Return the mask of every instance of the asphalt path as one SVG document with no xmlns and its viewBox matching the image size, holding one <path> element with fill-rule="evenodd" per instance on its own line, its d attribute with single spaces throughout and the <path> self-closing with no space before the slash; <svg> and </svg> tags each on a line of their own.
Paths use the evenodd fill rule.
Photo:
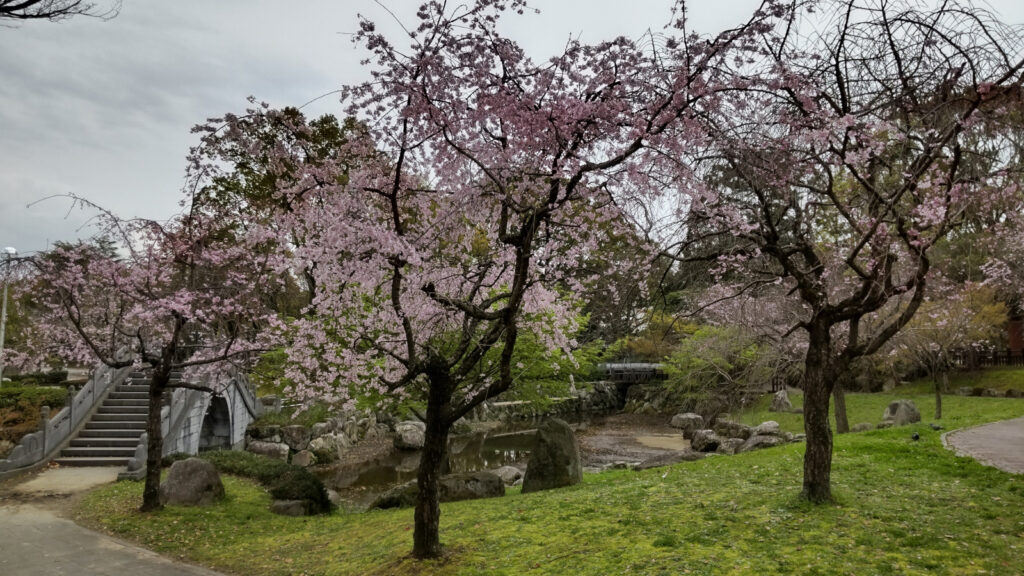
<svg viewBox="0 0 1024 576">
<path fill-rule="evenodd" d="M 222 576 L 214 571 L 174 561 L 132 544 L 80 526 L 60 515 L 75 496 L 93 487 L 116 480 L 117 468 L 53 468 L 15 482 L 5 482 L 0 491 L 0 576 Z"/>
<path fill-rule="evenodd" d="M 953 431 L 945 435 L 944 442 L 959 455 L 971 457 L 983 463 L 1013 474 L 1024 474 L 1024 417 Z"/>
</svg>

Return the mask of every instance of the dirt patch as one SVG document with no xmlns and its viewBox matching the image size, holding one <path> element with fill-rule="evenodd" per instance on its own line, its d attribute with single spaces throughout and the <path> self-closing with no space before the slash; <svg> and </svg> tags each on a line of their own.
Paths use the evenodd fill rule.
<svg viewBox="0 0 1024 576">
<path fill-rule="evenodd" d="M 687 449 L 690 445 L 682 436 L 679 431 L 669 426 L 667 416 L 629 414 L 624 413 L 597 418 L 577 433 L 580 444 L 584 466 L 599 467 L 620 462 L 638 462 Z"/>
<path fill-rule="evenodd" d="M 86 493 L 93 488 L 116 481 L 119 467 L 62 467 L 52 464 L 39 470 L 28 472 L 4 479 L 0 484 L 0 506 L 14 506 L 26 504 L 45 509 L 63 517 L 70 518 L 70 513 L 76 502 Z"/>
</svg>

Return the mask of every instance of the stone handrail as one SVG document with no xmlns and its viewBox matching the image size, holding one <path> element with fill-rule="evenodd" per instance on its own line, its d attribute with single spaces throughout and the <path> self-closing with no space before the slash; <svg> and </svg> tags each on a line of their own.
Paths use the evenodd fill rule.
<svg viewBox="0 0 1024 576">
<path fill-rule="evenodd" d="M 30 467 L 52 457 L 91 414 L 112 388 L 124 381 L 129 372 L 128 368 L 113 369 L 102 364 L 83 387 L 75 393 L 73 387 L 69 387 L 69 400 L 66 406 L 50 419 L 49 415 L 50 409 L 44 405 L 41 411 L 40 431 L 26 435 L 5 460 L 0 460 L 0 474 L 19 470 Z"/>
<path fill-rule="evenodd" d="M 244 404 L 251 417 L 255 419 L 262 414 L 262 405 L 257 402 L 256 395 L 250 382 L 245 374 L 239 373 L 232 379 L 232 385 L 240 394 Z"/>
<path fill-rule="evenodd" d="M 169 406 L 163 406 L 161 413 L 163 444 L 163 457 L 173 452 L 177 443 L 173 441 L 180 434 L 189 414 L 196 403 L 201 402 L 207 392 L 184 388 L 172 389 Z M 239 372 L 231 378 L 222 394 L 233 388 L 238 392 L 250 415 L 254 418 L 259 415 L 259 406 L 247 378 Z M 137 446 L 135 455 L 128 463 L 127 470 L 119 475 L 120 478 L 141 478 L 145 471 L 148 436 L 143 433 Z"/>
</svg>

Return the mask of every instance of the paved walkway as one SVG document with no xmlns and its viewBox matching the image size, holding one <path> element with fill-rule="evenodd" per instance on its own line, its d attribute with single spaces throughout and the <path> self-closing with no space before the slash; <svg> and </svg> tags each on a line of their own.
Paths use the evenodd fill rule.
<svg viewBox="0 0 1024 576">
<path fill-rule="evenodd" d="M 950 432 L 945 436 L 944 441 L 961 456 L 970 456 L 983 463 L 1011 473 L 1024 474 L 1024 417 Z"/>
<path fill-rule="evenodd" d="M 0 575 L 39 576 L 221 576 L 216 572 L 172 561 L 137 546 L 82 527 L 57 515 L 55 505 L 89 488 L 116 480 L 117 468 L 56 468 L 47 470 L 15 485 L 3 488 L 4 501 L 0 503 Z"/>
</svg>

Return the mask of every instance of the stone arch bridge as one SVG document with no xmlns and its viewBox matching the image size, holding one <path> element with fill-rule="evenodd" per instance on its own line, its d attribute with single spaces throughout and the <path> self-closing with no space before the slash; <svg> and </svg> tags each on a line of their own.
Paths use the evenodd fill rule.
<svg viewBox="0 0 1024 576">
<path fill-rule="evenodd" d="M 146 446 L 145 426 L 148 415 L 148 373 L 99 366 L 81 389 L 69 388 L 67 405 L 51 417 L 50 410 L 44 407 L 39 430 L 24 437 L 5 460 L 0 460 L 0 476 L 32 468 L 53 460 L 64 466 L 125 466 L 127 476 L 139 476 L 144 473 Z M 164 439 L 164 455 L 175 453 L 195 454 L 207 449 L 240 447 L 244 443 L 246 426 L 259 415 L 260 408 L 251 385 L 244 375 L 239 374 L 213 382 L 202 382 L 204 386 L 216 390 L 217 394 L 185 388 L 173 388 L 161 410 Z M 174 374 L 171 383 L 180 382 L 181 374 Z"/>
</svg>

